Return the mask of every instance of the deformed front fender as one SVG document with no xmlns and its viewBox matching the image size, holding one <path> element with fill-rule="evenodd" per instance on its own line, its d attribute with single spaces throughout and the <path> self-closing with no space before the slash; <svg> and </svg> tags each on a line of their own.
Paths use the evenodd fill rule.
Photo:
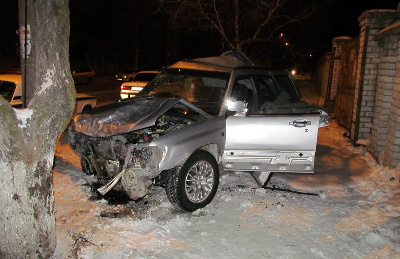
<svg viewBox="0 0 400 259">
<path fill-rule="evenodd" d="M 150 143 L 150 146 L 156 146 L 163 150 L 166 152 L 162 160 L 159 165 L 159 172 L 183 165 L 192 153 L 198 149 L 209 144 L 215 144 L 223 149 L 225 145 L 225 133 L 226 131 L 225 116 L 219 116 L 218 117 L 214 117 L 201 122 L 190 125 L 165 135 Z"/>
</svg>

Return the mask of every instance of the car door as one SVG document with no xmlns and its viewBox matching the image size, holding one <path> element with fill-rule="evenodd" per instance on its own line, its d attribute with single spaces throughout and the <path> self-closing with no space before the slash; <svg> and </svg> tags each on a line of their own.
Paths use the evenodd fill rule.
<svg viewBox="0 0 400 259">
<path fill-rule="evenodd" d="M 237 78 L 230 94 L 236 99 L 235 83 L 242 86 L 251 83 L 253 94 L 252 99 L 248 101 L 249 109 L 246 114 L 240 113 L 228 116 L 226 120 L 226 143 L 222 160 L 225 170 L 263 172 L 283 172 L 312 173 L 314 169 L 315 154 L 320 115 L 316 109 L 309 109 L 308 104 L 291 101 L 290 93 L 284 92 L 272 75 L 254 75 L 247 78 Z M 265 103 L 274 106 L 272 110 L 265 109 Z M 261 79 L 264 89 L 258 83 Z"/>
</svg>

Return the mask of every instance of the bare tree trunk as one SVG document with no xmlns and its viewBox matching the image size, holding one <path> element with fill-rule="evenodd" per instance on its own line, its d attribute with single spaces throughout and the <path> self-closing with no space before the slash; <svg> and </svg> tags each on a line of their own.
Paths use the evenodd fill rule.
<svg viewBox="0 0 400 259">
<path fill-rule="evenodd" d="M 55 219 L 53 204 L 54 198 L 53 194 L 51 168 L 53 164 L 55 145 L 60 135 L 70 120 L 75 104 L 75 91 L 69 67 L 69 0 L 28 0 L 28 23 L 30 24 L 32 40 L 32 52 L 26 64 L 22 58 L 22 64 L 27 66 L 28 75 L 27 80 L 27 92 L 31 93 L 28 100 L 26 109 L 15 110 L 0 96 L 0 119 L 2 123 L 0 135 L 0 258 L 48 258 L 54 253 L 56 246 Z M 20 13 L 22 11 L 26 1 L 19 0 Z"/>
</svg>

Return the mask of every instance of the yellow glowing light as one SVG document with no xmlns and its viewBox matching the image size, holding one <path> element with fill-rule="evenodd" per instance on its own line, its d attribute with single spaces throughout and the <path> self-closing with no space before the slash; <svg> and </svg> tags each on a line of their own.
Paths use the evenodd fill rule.
<svg viewBox="0 0 400 259">
<path fill-rule="evenodd" d="M 291 74 L 294 76 L 296 74 L 296 70 L 291 70 Z"/>
</svg>

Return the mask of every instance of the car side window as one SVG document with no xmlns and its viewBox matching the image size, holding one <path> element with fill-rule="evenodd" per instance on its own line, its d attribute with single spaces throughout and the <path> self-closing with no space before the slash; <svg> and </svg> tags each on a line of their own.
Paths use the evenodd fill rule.
<svg viewBox="0 0 400 259">
<path fill-rule="evenodd" d="M 277 97 L 279 94 L 279 90 L 275 83 L 274 82 L 271 77 L 262 77 L 258 76 L 260 77 L 255 77 L 254 80 L 256 86 L 257 92 L 258 104 L 256 109 L 257 113 L 260 111 L 262 105 L 267 102 L 272 103 L 276 101 Z"/>
<path fill-rule="evenodd" d="M 276 109 L 272 109 L 272 108 L 276 102 L 279 102 L 280 98 L 278 99 L 282 91 L 273 79 L 272 76 L 264 75 L 252 75 L 250 76 L 237 78 L 233 86 L 231 94 L 232 98 L 238 101 L 244 101 L 248 103 L 247 107 L 248 109 L 247 114 L 270 114 L 277 113 Z"/>
<path fill-rule="evenodd" d="M 283 109 L 282 107 L 286 107 L 291 104 L 297 95 L 292 83 L 292 87 L 288 86 L 288 81 L 279 76 L 280 82 L 286 83 L 284 89 L 273 76 L 267 75 L 250 75 L 252 76 L 238 77 L 235 82 L 232 89 L 231 96 L 234 99 L 238 101 L 243 101 L 247 103 L 247 107 L 248 109 L 247 114 L 269 114 L 288 113 L 287 109 Z M 287 76 L 286 76 L 289 81 L 291 79 Z"/>
<path fill-rule="evenodd" d="M 253 113 L 255 109 L 254 104 L 255 106 L 254 99 L 254 93 L 252 80 L 249 78 L 240 78 L 235 81 L 235 82 L 233 86 L 231 94 L 231 98 L 235 99 L 237 101 L 243 101 L 247 103 L 248 112 Z"/>
<path fill-rule="evenodd" d="M 282 96 L 280 97 L 284 99 L 283 100 L 285 103 L 288 98 L 290 102 L 294 102 L 299 101 L 299 97 L 295 87 L 291 79 L 288 75 L 275 75 L 274 77 L 277 83 L 282 91 Z"/>
<path fill-rule="evenodd" d="M 253 77 L 253 79 L 257 93 L 257 108 L 253 114 L 266 114 L 270 115 L 277 114 L 296 114 L 313 113 L 318 112 L 315 108 L 300 100 L 300 95 L 296 87 L 289 76 L 290 75 L 275 75 L 271 76 L 267 75 L 258 75 Z"/>
<path fill-rule="evenodd" d="M 291 94 L 290 95 L 288 91 L 289 87 L 284 88 L 275 80 L 270 76 L 254 76 L 254 80 L 257 91 L 258 105 L 255 113 L 260 114 L 272 114 L 287 113 L 292 111 L 282 107 L 286 107 L 293 102 Z"/>
<path fill-rule="evenodd" d="M 86 73 L 91 71 L 91 68 L 89 67 L 84 67 L 82 68 L 81 68 L 79 72 Z"/>
</svg>

